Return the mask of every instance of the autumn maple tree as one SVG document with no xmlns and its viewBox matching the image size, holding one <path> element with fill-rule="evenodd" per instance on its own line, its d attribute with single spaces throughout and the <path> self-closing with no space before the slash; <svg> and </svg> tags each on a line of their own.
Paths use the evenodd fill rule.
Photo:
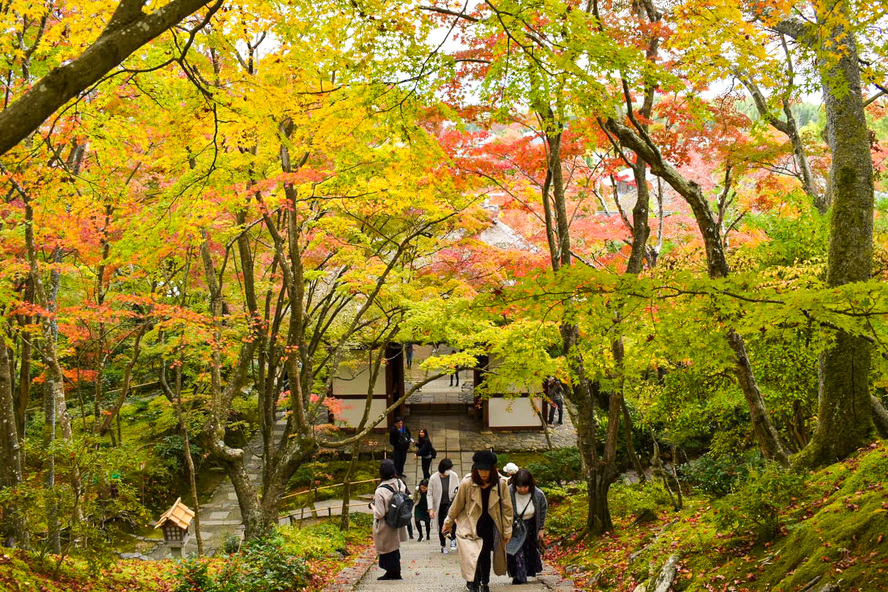
<svg viewBox="0 0 888 592">
<path fill-rule="evenodd" d="M 344 437 L 326 424 L 328 388 L 351 351 L 365 347 L 374 372 L 380 372 L 387 347 L 404 340 L 446 342 L 462 351 L 428 366 L 441 374 L 493 355 L 503 364 L 486 386 L 540 385 L 549 374 L 568 382 L 588 493 L 588 533 L 611 529 L 607 491 L 619 474 L 619 447 L 633 455 L 633 424 L 660 428 L 675 442 L 694 430 L 668 422 L 688 419 L 713 388 L 737 411 L 764 457 L 808 467 L 845 457 L 888 426 L 872 380 L 883 382 L 884 289 L 870 277 L 885 251 L 874 214 L 874 186 L 884 166 L 884 7 L 847 2 L 719 2 L 491 1 L 459 7 L 444 3 L 233 3 L 177 0 L 159 6 L 126 0 L 105 4 L 9 2 L 0 15 L 4 98 L 0 118 L 0 176 L 5 198 L 0 217 L 0 330 L 0 488 L 8 493 L 40 479 L 45 492 L 62 485 L 82 498 L 90 484 L 56 451 L 126 449 L 121 416 L 136 389 L 153 389 L 189 451 L 192 442 L 225 470 L 235 487 L 249 538 L 275 525 L 291 476 L 322 447 L 349 447 L 386 418 L 365 413 L 356 434 Z M 239 411 L 248 408 L 257 417 L 265 462 L 260 486 L 247 479 L 243 450 L 229 439 Z M 2 526 L 8 543 L 28 544 L 26 514 L 6 495 Z M 28 412 L 40 401 L 43 460 L 24 457 Z M 800 125 L 799 104 L 815 90 L 824 97 L 824 124 Z M 48 501 L 45 525 L 56 551 L 64 537 L 57 503 Z"/>
</svg>

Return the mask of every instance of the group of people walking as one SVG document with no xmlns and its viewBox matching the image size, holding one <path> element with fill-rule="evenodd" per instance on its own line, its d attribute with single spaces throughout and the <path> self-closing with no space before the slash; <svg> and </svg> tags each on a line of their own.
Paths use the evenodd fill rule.
<svg viewBox="0 0 888 592">
<path fill-rule="evenodd" d="M 407 492 L 403 469 L 410 443 L 415 445 L 417 458 L 422 459 L 423 477 L 413 494 L 415 524 L 421 541 L 431 539 L 431 522 L 436 521 L 438 528 L 438 539 L 443 555 L 456 550 L 467 592 L 489 592 L 491 570 L 498 575 L 510 574 L 513 584 L 522 584 L 542 571 L 541 544 L 544 539 L 547 508 L 546 496 L 537 486 L 531 473 L 510 463 L 507 467 L 515 469 L 510 477 L 501 475 L 497 469 L 497 455 L 488 449 L 473 454 L 471 473 L 461 479 L 453 469 L 453 462 L 448 458 L 440 459 L 435 474 L 429 475 L 432 460 L 436 455 L 427 431 L 420 429 L 418 441 L 414 442 L 401 418 L 397 418 L 389 437 L 395 452 L 394 458 L 383 460 L 380 469 L 381 482 L 376 491 L 373 504 L 374 516 L 373 535 L 380 566 L 385 571 L 379 580 L 402 579 L 400 564 L 400 543 L 413 537 L 407 527 L 393 528 L 385 518 L 396 492 Z M 514 532 L 517 539 L 510 545 Z"/>
</svg>

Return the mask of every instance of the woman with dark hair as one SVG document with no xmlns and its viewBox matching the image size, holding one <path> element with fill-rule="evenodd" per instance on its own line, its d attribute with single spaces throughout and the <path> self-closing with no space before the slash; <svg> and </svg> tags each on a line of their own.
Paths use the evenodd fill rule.
<svg viewBox="0 0 888 592">
<path fill-rule="evenodd" d="M 535 479 L 527 469 L 519 469 L 511 479 L 510 492 L 515 514 L 515 519 L 524 521 L 526 536 L 523 544 L 514 555 L 508 555 L 508 571 L 512 578 L 512 584 L 523 584 L 527 582 L 528 577 L 534 577 L 542 571 L 542 566 L 539 543 L 543 539 L 548 505 L 546 496 L 536 485 Z"/>
<path fill-rule="evenodd" d="M 378 580 L 401 580 L 400 555 L 400 542 L 407 540 L 406 528 L 392 528 L 385 522 L 385 516 L 395 491 L 401 491 L 409 493 L 401 481 L 396 478 L 396 472 L 395 463 L 390 459 L 384 459 L 380 466 L 381 483 L 376 490 L 372 504 L 374 520 L 373 531 L 374 544 L 379 557 L 378 564 L 385 572 Z"/>
<path fill-rule="evenodd" d="M 438 470 L 429 480 L 429 490 L 428 497 L 430 516 L 433 520 L 437 517 L 439 539 L 442 553 L 447 554 L 450 549 L 455 549 L 456 543 L 454 529 L 451 529 L 451 540 L 449 549 L 443 531 L 442 533 L 443 524 L 453 500 L 456 496 L 460 483 L 460 477 L 452 470 L 453 462 L 448 458 L 443 458 L 438 465 Z"/>
<path fill-rule="evenodd" d="M 415 458 L 421 459 L 421 463 L 423 474 L 423 479 L 429 480 L 431 476 L 430 468 L 434 455 L 434 449 L 427 430 L 425 428 L 421 428 L 418 433 L 418 439 L 415 444 L 417 448 Z"/>
<path fill-rule="evenodd" d="M 414 515 L 415 523 L 418 533 L 418 542 L 423 542 L 423 524 L 425 524 L 427 541 L 431 540 L 431 532 L 430 527 L 431 519 L 428 504 L 428 487 L 429 483 L 427 479 L 423 479 L 419 483 L 414 492 Z"/>
<path fill-rule="evenodd" d="M 463 479 L 442 529 L 445 534 L 456 523 L 459 556 L 463 578 L 467 581 L 466 588 L 468 592 L 488 592 L 491 566 L 498 576 L 506 573 L 506 556 L 505 547 L 511 536 L 512 529 L 513 509 L 506 480 L 500 477 L 496 468 L 497 456 L 491 451 L 480 451 L 473 456 L 472 474 Z"/>
</svg>

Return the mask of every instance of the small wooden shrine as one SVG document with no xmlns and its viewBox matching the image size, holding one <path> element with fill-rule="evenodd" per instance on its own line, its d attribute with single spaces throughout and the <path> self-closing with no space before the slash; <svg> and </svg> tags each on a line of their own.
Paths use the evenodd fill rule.
<svg viewBox="0 0 888 592">
<path fill-rule="evenodd" d="M 163 514 L 155 525 L 155 529 L 162 527 L 165 541 L 170 546 L 176 548 L 180 548 L 186 544 L 189 536 L 189 527 L 194 518 L 195 512 L 186 506 L 181 502 L 181 498 L 177 498 L 176 502 Z"/>
</svg>

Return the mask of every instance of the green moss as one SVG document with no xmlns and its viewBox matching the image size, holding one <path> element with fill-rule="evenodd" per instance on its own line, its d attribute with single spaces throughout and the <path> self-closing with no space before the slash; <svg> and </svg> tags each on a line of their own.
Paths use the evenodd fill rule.
<svg viewBox="0 0 888 592">
<path fill-rule="evenodd" d="M 14 592 L 30 592 L 36 590 L 44 592 L 68 592 L 82 590 L 92 592 L 116 592 L 122 590 L 128 590 L 134 592 L 158 592 L 169 590 L 167 583 L 172 577 L 174 564 L 167 562 L 119 561 L 110 569 L 102 571 L 98 576 L 91 572 L 86 562 L 70 559 L 65 560 L 57 570 L 54 563 L 44 563 L 35 557 L 24 552 L 5 549 L 0 555 L 0 590 Z"/>
</svg>

